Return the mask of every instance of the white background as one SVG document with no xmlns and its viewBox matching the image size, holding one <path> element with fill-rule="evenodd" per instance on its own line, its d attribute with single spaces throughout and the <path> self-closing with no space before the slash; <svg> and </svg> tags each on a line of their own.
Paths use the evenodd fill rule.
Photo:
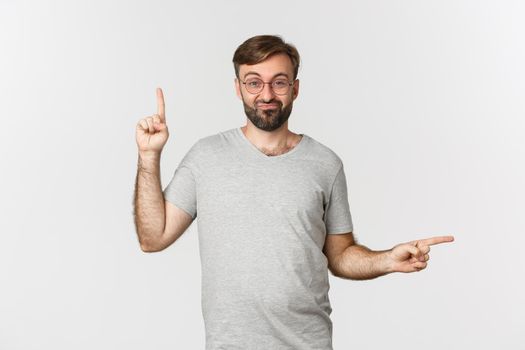
<svg viewBox="0 0 525 350">
<path fill-rule="evenodd" d="M 199 138 L 245 124 L 246 117 L 234 90 L 233 52 L 245 39 L 258 34 L 277 34 L 297 46 L 302 58 L 300 92 L 288 125 L 293 132 L 308 134 L 334 150 L 344 162 L 356 235 L 359 242 L 375 250 L 387 249 L 400 242 L 442 234 L 455 234 L 456 242 L 434 246 L 428 268 L 420 273 L 394 274 L 369 281 L 341 280 L 330 275 L 334 330 L 334 349 L 517 349 L 523 345 L 524 277 L 525 140 L 525 4 L 521 1 L 191 1 L 0 1 L 0 102 L 1 127 L 0 236 L 0 349 L 204 349 L 204 328 L 200 306 L 200 266 L 196 223 L 171 247 L 153 255 L 140 251 L 133 223 L 132 204 L 137 158 L 135 123 L 156 112 L 155 87 L 163 87 L 170 136 L 161 159 L 163 189 L 189 147 Z"/>
</svg>

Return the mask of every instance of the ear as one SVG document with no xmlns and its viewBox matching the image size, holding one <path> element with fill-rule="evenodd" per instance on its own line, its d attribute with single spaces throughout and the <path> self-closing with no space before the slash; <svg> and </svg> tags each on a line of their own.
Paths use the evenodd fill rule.
<svg viewBox="0 0 525 350">
<path fill-rule="evenodd" d="M 236 93 L 238 97 L 238 98 L 242 100 L 242 97 L 240 89 L 240 83 L 238 78 L 235 78 L 234 80 Z"/>
<path fill-rule="evenodd" d="M 293 99 L 294 101 L 297 97 L 299 93 L 299 79 L 296 79 L 293 86 Z"/>
</svg>

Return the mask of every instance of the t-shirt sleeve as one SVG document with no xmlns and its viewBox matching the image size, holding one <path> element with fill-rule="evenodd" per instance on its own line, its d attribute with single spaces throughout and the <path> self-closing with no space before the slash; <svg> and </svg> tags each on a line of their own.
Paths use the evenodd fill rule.
<svg viewBox="0 0 525 350">
<path fill-rule="evenodd" d="M 166 187 L 163 192 L 165 199 L 186 212 L 195 220 L 197 213 L 196 180 L 194 174 L 193 165 L 195 161 L 196 153 L 195 144 L 183 158 L 176 169 L 169 183 Z"/>
<path fill-rule="evenodd" d="M 353 230 L 353 226 L 352 219 L 349 207 L 346 178 L 342 163 L 333 183 L 329 200 L 325 207 L 324 220 L 326 227 L 326 234 L 342 234 L 354 231 Z"/>
</svg>

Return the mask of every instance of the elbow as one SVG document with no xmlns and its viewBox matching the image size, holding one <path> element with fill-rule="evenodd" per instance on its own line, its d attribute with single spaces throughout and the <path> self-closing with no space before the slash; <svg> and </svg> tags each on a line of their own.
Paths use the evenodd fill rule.
<svg viewBox="0 0 525 350">
<path fill-rule="evenodd" d="M 351 271 L 349 271 L 342 266 L 338 256 L 330 260 L 328 265 L 328 269 L 333 276 L 339 278 L 346 280 L 350 279 L 354 279 L 351 273 Z"/>
<path fill-rule="evenodd" d="M 328 269 L 333 276 L 335 277 L 339 277 L 341 276 L 339 266 L 339 261 L 340 255 L 329 255 L 328 258 Z"/>
<path fill-rule="evenodd" d="M 142 244 L 140 246 L 142 251 L 146 253 L 153 253 L 158 251 L 158 250 L 150 246 L 149 246 Z"/>
<path fill-rule="evenodd" d="M 332 268 L 329 268 L 330 273 L 335 277 L 341 278 L 341 276 L 337 271 Z"/>
<path fill-rule="evenodd" d="M 335 277 L 340 277 L 333 265 L 334 264 L 330 263 L 328 265 L 328 271 Z"/>
<path fill-rule="evenodd" d="M 140 242 L 140 247 L 143 252 L 148 253 L 152 253 L 162 251 L 163 249 L 160 245 L 153 241 L 149 240 L 143 240 L 141 241 Z"/>
</svg>

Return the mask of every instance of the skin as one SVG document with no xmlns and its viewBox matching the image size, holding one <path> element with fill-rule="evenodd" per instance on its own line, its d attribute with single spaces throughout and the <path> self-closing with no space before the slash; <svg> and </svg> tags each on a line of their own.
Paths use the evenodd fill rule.
<svg viewBox="0 0 525 350">
<path fill-rule="evenodd" d="M 380 251 L 374 251 L 356 242 L 352 232 L 338 235 L 327 235 L 323 251 L 327 256 L 329 264 L 329 268 L 333 275 L 345 279 L 363 280 L 367 279 L 371 279 L 391 273 L 396 272 L 408 273 L 421 271 L 428 266 L 430 246 L 454 241 L 454 237 L 449 235 L 445 236 L 437 236 L 429 238 L 421 239 L 399 244 L 388 250 Z"/>
<path fill-rule="evenodd" d="M 138 148 L 138 158 L 133 207 L 134 221 L 141 248 L 144 252 L 155 252 L 163 249 L 172 243 L 181 235 L 191 222 L 189 215 L 165 200 L 162 191 L 160 177 L 160 162 L 161 152 L 169 136 L 165 115 L 163 91 L 158 87 L 157 92 L 157 113 L 142 119 L 136 124 L 136 140 Z"/>
<path fill-rule="evenodd" d="M 165 116 L 165 105 L 162 90 L 157 88 L 157 113 L 139 121 L 136 130 L 136 138 L 139 151 L 139 156 L 134 206 L 135 222 L 142 250 L 146 252 L 153 252 L 163 250 L 179 238 L 191 223 L 191 216 L 164 200 L 160 183 L 160 154 L 169 136 Z M 421 271 L 428 266 L 430 247 L 434 245 L 453 242 L 455 238 L 451 235 L 426 238 L 398 244 L 388 250 L 374 251 L 357 243 L 352 232 L 341 234 L 327 234 L 323 249 L 328 261 L 328 267 L 334 276 L 342 278 L 359 280 L 376 278 L 393 272 L 407 273 Z M 242 100 L 247 118 L 246 124 L 241 129 L 249 140 L 265 154 L 276 155 L 287 152 L 299 142 L 302 136 L 288 130 L 288 120 L 293 103 L 299 93 L 299 80 L 295 80 L 294 86 L 287 95 L 282 96 L 274 94 L 269 85 L 265 84 L 264 88 L 259 94 L 253 95 L 246 91 L 244 86 L 236 77 L 235 88 L 238 97 Z M 279 73 L 284 73 L 293 80 L 293 66 L 288 56 L 279 53 L 256 65 L 240 65 L 239 76 L 243 80 L 250 75 L 259 75 L 264 82 L 269 82 Z M 264 104 L 275 104 L 264 108 Z"/>
<path fill-rule="evenodd" d="M 276 54 L 271 56 L 264 61 L 254 65 L 241 65 L 239 69 L 239 77 L 235 79 L 235 88 L 237 96 L 241 99 L 247 117 L 246 125 L 240 128 L 251 143 L 264 153 L 268 155 L 277 155 L 285 153 L 291 149 L 301 140 L 302 136 L 292 132 L 288 128 L 288 117 L 292 110 L 293 102 L 297 97 L 299 92 L 299 79 L 294 80 L 292 62 L 286 54 Z M 265 82 L 270 82 L 277 77 L 284 77 L 295 83 L 286 95 L 276 95 L 271 88 L 270 84 L 265 84 L 263 89 L 258 95 L 249 93 L 239 79 L 245 80 L 250 77 L 259 77 Z M 267 126 L 262 128 L 256 124 Z M 273 104 L 277 106 L 265 107 Z"/>
</svg>

